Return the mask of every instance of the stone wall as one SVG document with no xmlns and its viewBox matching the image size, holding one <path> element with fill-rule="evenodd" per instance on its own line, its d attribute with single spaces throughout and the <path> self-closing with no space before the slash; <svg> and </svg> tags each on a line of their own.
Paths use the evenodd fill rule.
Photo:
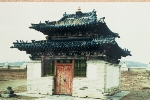
<svg viewBox="0 0 150 100">
<path fill-rule="evenodd" d="M 0 66 L 0 69 L 26 69 L 26 67 L 22 66 L 7 66 L 9 67 Z"/>
<path fill-rule="evenodd" d="M 22 79 L 26 79 L 27 77 L 27 70 L 25 69 L 0 69 L 0 80 L 11 80 Z"/>
<path fill-rule="evenodd" d="M 150 89 L 150 80 L 149 82 L 150 78 L 150 71 L 146 71 L 145 69 L 147 68 L 142 69 L 144 68 L 131 68 L 127 71 L 121 71 L 121 90 L 134 90 L 138 91 L 144 89 Z"/>
</svg>

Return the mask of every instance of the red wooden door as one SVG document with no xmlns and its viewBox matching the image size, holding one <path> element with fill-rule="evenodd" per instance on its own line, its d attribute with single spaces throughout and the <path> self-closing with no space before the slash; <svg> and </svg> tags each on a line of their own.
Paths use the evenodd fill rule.
<svg viewBox="0 0 150 100">
<path fill-rule="evenodd" d="M 55 80 L 56 78 L 55 89 L 55 94 L 64 94 L 71 95 L 72 93 L 72 85 L 73 73 L 73 69 L 74 61 L 73 60 L 69 60 L 72 62 L 68 63 L 65 63 L 65 59 L 64 61 L 63 59 L 64 62 L 58 63 L 57 61 L 59 60 L 55 61 L 56 69 L 56 73 Z"/>
</svg>

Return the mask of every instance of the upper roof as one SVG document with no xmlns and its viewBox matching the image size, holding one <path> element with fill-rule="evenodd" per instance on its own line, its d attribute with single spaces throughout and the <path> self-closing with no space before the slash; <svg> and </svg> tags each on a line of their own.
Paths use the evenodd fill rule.
<svg viewBox="0 0 150 100">
<path fill-rule="evenodd" d="M 32 25 L 28 28 L 34 29 L 41 32 L 46 35 L 55 36 L 64 36 L 64 34 L 62 33 L 69 34 L 69 32 L 79 32 L 79 31 L 83 33 L 84 34 L 86 30 L 86 32 L 91 31 L 95 33 L 95 34 L 99 34 L 112 35 L 115 37 L 119 37 L 119 35 L 118 34 L 113 32 L 109 29 L 104 21 L 105 17 L 97 19 L 97 15 L 95 10 L 94 10 L 90 12 L 84 13 L 79 10 L 80 11 L 78 11 L 74 14 L 68 14 L 64 13 L 62 18 L 57 21 L 53 21 L 49 22 L 50 21 L 45 21 L 45 23 L 41 23 L 41 22 L 38 24 L 30 24 Z M 73 35 L 72 33 L 71 35 Z"/>
<path fill-rule="evenodd" d="M 96 22 L 97 18 L 96 12 L 95 10 L 91 11 L 93 12 L 83 13 L 80 11 L 78 11 L 74 14 L 66 14 L 66 12 L 64 13 L 62 18 L 61 19 L 57 21 L 53 21 L 49 22 L 50 21 L 45 21 L 45 23 L 41 23 L 41 22 L 38 24 L 30 24 L 33 25 L 28 28 L 32 28 L 38 30 L 37 28 L 41 26 L 41 28 L 45 26 L 48 26 L 51 28 L 57 28 L 65 26 L 64 27 L 74 26 L 78 25 L 89 24 L 93 22 Z M 100 19 L 99 21 L 101 21 Z M 47 28 L 49 27 L 45 27 Z"/>
</svg>

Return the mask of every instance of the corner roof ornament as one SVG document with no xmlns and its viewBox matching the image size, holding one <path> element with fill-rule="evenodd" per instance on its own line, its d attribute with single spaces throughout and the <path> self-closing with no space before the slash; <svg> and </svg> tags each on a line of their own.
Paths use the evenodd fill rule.
<svg viewBox="0 0 150 100">
<path fill-rule="evenodd" d="M 65 11 L 63 15 L 64 16 L 66 16 L 67 15 Z"/>
</svg>

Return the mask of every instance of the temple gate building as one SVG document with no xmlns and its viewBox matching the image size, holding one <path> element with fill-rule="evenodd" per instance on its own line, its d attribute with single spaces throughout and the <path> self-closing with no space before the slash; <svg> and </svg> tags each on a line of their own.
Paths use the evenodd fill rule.
<svg viewBox="0 0 150 100">
<path fill-rule="evenodd" d="M 47 35 L 45 40 L 41 40 L 37 41 L 33 40 L 30 42 L 24 42 L 23 40 L 12 43 L 15 45 L 10 48 L 17 48 L 21 51 L 26 51 L 27 54 L 30 54 L 30 61 L 27 66 L 27 91 L 30 93 L 47 94 L 51 95 L 56 94 L 62 94 L 75 96 L 82 97 L 88 97 L 99 98 L 105 94 L 111 95 L 116 93 L 120 91 L 120 71 L 119 60 L 122 57 L 131 56 L 129 49 L 124 49 L 120 48 L 114 38 L 120 38 L 119 34 L 111 31 L 108 27 L 104 21 L 105 17 L 97 19 L 96 11 L 94 10 L 90 12 L 83 13 L 79 7 L 78 10 L 73 14 L 68 14 L 64 13 L 62 18 L 57 21 L 46 21 L 43 23 L 35 24 L 31 24 L 30 29 L 34 29 L 41 32 L 45 35 Z"/>
</svg>

